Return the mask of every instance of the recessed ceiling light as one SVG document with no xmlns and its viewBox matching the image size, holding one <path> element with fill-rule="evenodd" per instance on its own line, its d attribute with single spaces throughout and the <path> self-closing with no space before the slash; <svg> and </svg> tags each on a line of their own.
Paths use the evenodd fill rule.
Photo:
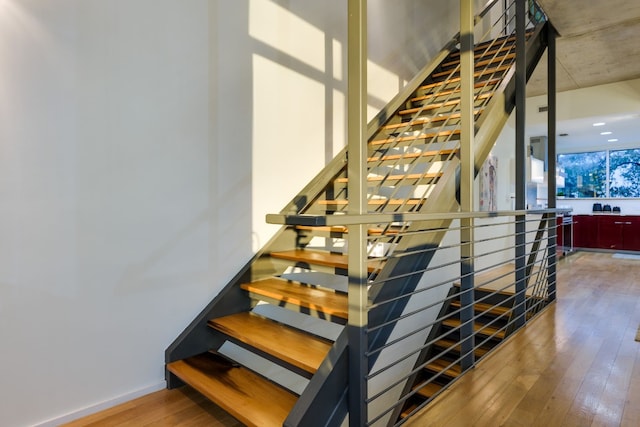
<svg viewBox="0 0 640 427">
<path fill-rule="evenodd" d="M 603 126 L 607 123 L 601 122 L 596 122 L 598 123 L 594 123 L 593 126 L 595 127 L 602 126 Z"/>
<path fill-rule="evenodd" d="M 599 134 L 604 135 L 609 135 L 613 133 L 610 131 L 604 131 L 606 132 L 602 132 Z"/>
<path fill-rule="evenodd" d="M 618 142 L 618 139 L 614 139 L 616 138 L 612 139 L 608 139 L 608 142 Z"/>
</svg>

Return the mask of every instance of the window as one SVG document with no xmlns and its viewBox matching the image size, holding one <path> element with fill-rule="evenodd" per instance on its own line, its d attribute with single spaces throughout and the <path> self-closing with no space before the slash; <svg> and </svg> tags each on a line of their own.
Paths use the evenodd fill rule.
<svg viewBox="0 0 640 427">
<path fill-rule="evenodd" d="M 634 198 L 640 198 L 640 148 L 632 149 L 563 154 L 558 155 L 557 164 L 560 176 L 564 178 L 564 187 L 558 187 L 557 195 L 572 198 L 597 198 L 602 197 L 621 198 L 625 197 Z"/>
<path fill-rule="evenodd" d="M 573 198 L 602 197 L 606 197 L 606 187 L 607 151 L 599 151 L 597 152 L 562 154 L 558 155 L 558 166 L 564 179 L 565 187 L 558 189 L 558 195 Z"/>
<path fill-rule="evenodd" d="M 610 176 L 609 180 L 610 186 L 610 197 L 640 197 L 640 149 L 630 149 L 624 150 L 610 151 Z"/>
</svg>

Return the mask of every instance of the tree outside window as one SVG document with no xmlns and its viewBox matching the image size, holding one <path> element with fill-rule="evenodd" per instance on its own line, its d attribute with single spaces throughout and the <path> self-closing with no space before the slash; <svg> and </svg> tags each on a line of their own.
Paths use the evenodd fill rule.
<svg viewBox="0 0 640 427">
<path fill-rule="evenodd" d="M 557 163 L 559 168 L 563 171 L 565 182 L 565 188 L 558 191 L 563 191 L 565 196 L 571 198 L 583 198 L 606 197 L 606 163 L 607 151 L 599 151 L 595 152 L 563 154 L 558 155 Z"/>
<path fill-rule="evenodd" d="M 617 198 L 640 198 L 640 148 L 631 149 L 562 154 L 558 155 L 557 160 L 558 167 L 564 179 L 565 188 L 558 188 L 557 195 L 572 198 L 600 198 L 604 197 Z"/>
<path fill-rule="evenodd" d="M 623 150 L 610 151 L 610 175 L 609 179 L 610 187 L 610 197 L 640 197 L 640 149 L 629 149 Z"/>
</svg>

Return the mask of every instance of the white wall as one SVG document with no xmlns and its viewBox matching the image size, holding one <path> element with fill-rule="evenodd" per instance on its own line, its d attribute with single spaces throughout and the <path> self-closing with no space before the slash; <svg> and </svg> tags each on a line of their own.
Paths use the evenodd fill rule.
<svg viewBox="0 0 640 427">
<path fill-rule="evenodd" d="M 19 426 L 65 420 L 65 413 L 75 415 L 163 386 L 163 351 L 184 327 L 269 237 L 274 228 L 264 224 L 264 214 L 279 211 L 345 143 L 346 7 L 345 1 L 197 0 L 58 0 L 0 0 L 0 353 L 3 389 L 0 395 L 0 425 Z M 443 35 L 434 28 L 457 22 L 457 11 L 449 1 L 424 1 L 370 1 L 370 18 L 389 38 L 372 36 L 370 44 L 370 113 L 371 117 L 456 31 Z"/>
<path fill-rule="evenodd" d="M 146 391 L 163 386 L 163 350 L 214 293 L 216 282 L 233 274 L 242 260 L 225 261 L 211 230 L 235 226 L 224 218 L 215 223 L 221 205 L 217 189 L 208 186 L 217 170 L 209 155 L 214 142 L 209 129 L 211 72 L 209 66 L 209 13 L 207 0 L 182 2 L 166 0 L 106 1 L 76 0 L 50 1 L 30 0 L 0 0 L 0 271 L 0 367 L 3 387 L 0 393 L 0 426 L 30 425 L 140 390 Z M 250 237 L 236 233 L 237 243 L 249 255 Z"/>
<path fill-rule="evenodd" d="M 608 149 L 635 148 L 640 144 L 640 137 L 634 127 L 637 118 L 640 113 L 640 79 L 623 81 L 557 93 L 557 110 L 558 132 L 569 132 L 568 136 L 557 138 L 557 149 L 558 153 L 601 150 L 604 143 Z M 526 117 L 527 123 L 526 136 L 527 140 L 531 137 L 541 135 L 547 135 L 547 112 L 538 112 L 538 107 L 547 105 L 547 96 L 528 97 Z M 597 120 L 603 120 L 617 127 L 622 124 L 621 132 L 625 135 L 615 135 L 621 140 L 617 142 L 608 142 L 597 133 L 592 131 L 591 124 Z"/>
<path fill-rule="evenodd" d="M 597 199 L 558 199 L 557 202 L 558 207 L 564 207 L 572 209 L 572 214 L 589 214 L 593 213 L 593 203 L 599 203 L 602 205 L 609 205 L 612 207 L 620 207 L 621 211 L 620 215 L 640 215 L 640 199 L 601 198 Z"/>
</svg>

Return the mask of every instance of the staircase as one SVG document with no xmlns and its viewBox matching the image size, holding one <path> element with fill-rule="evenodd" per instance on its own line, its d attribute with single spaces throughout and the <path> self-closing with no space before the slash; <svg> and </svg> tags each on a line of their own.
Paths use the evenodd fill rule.
<svg viewBox="0 0 640 427">
<path fill-rule="evenodd" d="M 460 376 L 462 372 L 460 365 L 455 362 L 461 359 L 460 336 L 460 285 L 456 284 L 451 289 L 438 317 L 440 321 L 438 327 L 433 330 L 428 340 L 432 343 L 424 354 L 419 364 L 425 366 L 412 382 L 411 389 L 416 392 L 405 404 L 400 417 L 404 418 L 422 404 L 431 399 Z M 509 332 L 513 314 L 513 292 L 496 292 L 492 289 L 483 289 L 481 285 L 474 290 L 474 317 L 473 328 L 475 332 L 474 341 L 474 352 L 476 359 L 482 358 L 501 343 Z M 515 282 L 512 274 L 513 268 L 505 267 L 492 269 L 476 276 L 476 281 L 481 284 L 491 283 L 493 287 L 503 288 Z"/>
<path fill-rule="evenodd" d="M 276 235 L 196 318 L 166 351 L 167 382 L 170 389 L 187 383 L 248 426 L 314 425 L 338 425 L 345 416 L 346 368 L 347 276 L 348 260 L 345 254 L 346 228 L 311 225 L 284 226 Z M 398 106 L 386 121 L 379 117 L 371 123 L 368 147 L 368 205 L 371 212 L 420 212 L 456 210 L 456 176 L 459 168 L 460 100 L 459 54 L 453 41 L 410 87 L 410 92 L 394 100 Z M 515 38 L 504 36 L 478 44 L 475 49 L 476 171 L 484 161 L 513 106 L 514 94 Z M 318 215 L 341 215 L 348 209 L 346 154 L 344 150 L 284 209 L 283 213 Z M 372 226 L 367 230 L 371 240 L 368 267 L 370 280 L 388 276 L 390 270 L 412 269 L 415 263 L 428 263 L 428 259 L 406 259 L 403 264 L 387 265 L 385 255 L 408 242 L 394 237 L 416 225 L 400 222 Z M 433 386 L 420 390 L 420 378 L 440 374 L 439 385 L 444 386 L 460 374 L 459 366 L 446 363 L 456 351 L 454 331 L 450 342 L 444 339 L 435 343 L 423 357 L 434 361 L 414 384 L 426 399 L 439 391 Z M 542 24 L 527 31 L 530 73 L 544 48 L 544 28 Z M 491 337 L 477 355 L 481 357 L 504 336 L 498 334 Z M 484 313 L 487 320 L 505 317 L 502 309 L 494 308 Z M 370 341 L 385 342 L 389 332 L 383 327 Z M 456 329 L 456 319 L 453 315 L 439 326 Z M 435 236 L 433 242 L 410 242 L 414 244 L 438 246 L 440 237 Z M 452 296 L 444 310 L 454 310 L 458 302 Z M 371 318 L 385 318 L 389 313 L 376 310 Z M 383 290 L 370 294 L 372 301 L 389 290 Z M 492 332 L 489 325 L 481 331 Z M 403 287 L 416 286 L 408 282 Z M 408 408 L 417 403 L 407 402 Z"/>
</svg>

